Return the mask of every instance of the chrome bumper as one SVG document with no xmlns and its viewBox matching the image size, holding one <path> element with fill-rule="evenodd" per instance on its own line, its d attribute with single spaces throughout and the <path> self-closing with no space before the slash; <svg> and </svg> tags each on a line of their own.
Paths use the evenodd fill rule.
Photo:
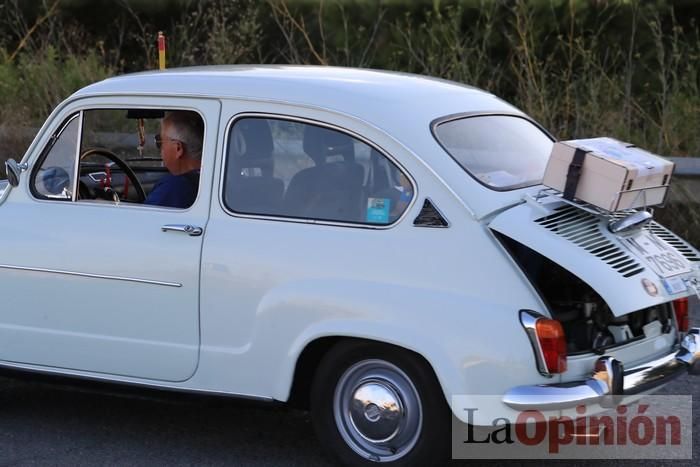
<svg viewBox="0 0 700 467">
<path fill-rule="evenodd" d="M 597 360 L 591 377 L 581 381 L 548 385 L 519 386 L 509 390 L 502 399 L 505 404 L 517 410 L 538 409 L 543 410 L 568 408 L 583 404 L 588 404 L 602 402 L 606 396 L 631 395 L 641 393 L 663 384 L 680 375 L 687 372 L 694 375 L 700 375 L 700 328 L 692 328 L 683 338 L 678 351 L 630 369 L 624 369 L 621 363 L 612 357 L 602 357 Z"/>
</svg>

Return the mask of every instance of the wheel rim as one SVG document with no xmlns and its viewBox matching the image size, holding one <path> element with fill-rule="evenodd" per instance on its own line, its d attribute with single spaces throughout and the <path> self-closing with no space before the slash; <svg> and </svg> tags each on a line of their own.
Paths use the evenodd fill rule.
<svg viewBox="0 0 700 467">
<path fill-rule="evenodd" d="M 348 445 L 358 454 L 365 458 L 379 462 L 389 462 L 403 457 L 415 446 L 420 434 L 423 420 L 421 403 L 417 390 L 408 376 L 396 366 L 384 360 L 373 359 L 359 362 L 347 369 L 340 378 L 335 390 L 333 407 L 336 424 L 340 434 Z"/>
</svg>

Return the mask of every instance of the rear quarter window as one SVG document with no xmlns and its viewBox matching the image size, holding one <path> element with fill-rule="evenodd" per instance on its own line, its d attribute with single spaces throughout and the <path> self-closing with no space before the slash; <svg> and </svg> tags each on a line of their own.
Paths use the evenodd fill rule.
<svg viewBox="0 0 700 467">
<path fill-rule="evenodd" d="M 279 118 L 245 117 L 235 121 L 229 131 L 223 193 L 223 204 L 234 213 L 371 225 L 390 225 L 399 218 L 413 199 L 414 188 L 409 178 L 388 158 L 372 146 L 349 134 L 330 127 L 299 121 Z"/>
</svg>

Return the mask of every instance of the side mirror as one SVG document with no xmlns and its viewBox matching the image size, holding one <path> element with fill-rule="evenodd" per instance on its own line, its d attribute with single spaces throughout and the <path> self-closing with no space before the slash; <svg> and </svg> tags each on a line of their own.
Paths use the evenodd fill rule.
<svg viewBox="0 0 700 467">
<path fill-rule="evenodd" d="M 13 159 L 10 159 L 5 162 L 7 177 L 8 181 L 10 185 L 14 187 L 18 186 L 20 178 L 21 173 L 28 169 L 27 164 L 20 164 Z"/>
</svg>

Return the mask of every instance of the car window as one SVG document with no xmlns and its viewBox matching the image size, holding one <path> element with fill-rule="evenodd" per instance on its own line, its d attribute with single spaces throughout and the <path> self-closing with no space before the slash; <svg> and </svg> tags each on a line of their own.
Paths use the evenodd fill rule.
<svg viewBox="0 0 700 467">
<path fill-rule="evenodd" d="M 120 201 L 133 202 L 145 202 L 138 195 L 134 182 L 125 172 L 124 165 L 132 169 L 146 195 L 152 191 L 157 182 L 167 175 L 167 171 L 162 165 L 160 152 L 155 143 L 155 136 L 159 134 L 161 120 L 165 115 L 164 111 L 151 110 L 103 109 L 85 110 L 81 138 L 80 183 L 78 200 L 114 200 L 114 193 L 118 194 Z"/>
<path fill-rule="evenodd" d="M 227 208 L 237 213 L 378 225 L 388 225 L 397 220 L 405 210 L 413 197 L 413 187 L 408 177 L 392 162 L 373 147 L 341 131 L 304 122 L 274 118 L 249 117 L 236 120 L 229 131 L 223 201 Z"/>
<path fill-rule="evenodd" d="M 32 183 L 34 194 L 42 198 L 48 199 L 71 200 L 74 183 L 75 169 L 80 122 L 79 114 L 75 114 L 67 120 L 53 137 L 42 163 L 34 173 Z"/>
<path fill-rule="evenodd" d="M 441 145 L 459 164 L 464 169 L 484 185 L 497 190 L 509 190 L 541 183 L 553 143 L 552 139 L 533 123 L 523 118 L 505 115 L 484 115 L 457 119 L 438 124 L 435 128 L 435 136 Z"/>
<path fill-rule="evenodd" d="M 74 115 L 54 139 L 34 176 L 33 191 L 39 198 L 73 200 L 84 202 L 127 202 L 174 208 L 188 208 L 195 200 L 199 190 L 199 169 L 203 147 L 204 123 L 200 115 L 192 110 L 132 109 L 89 109 Z"/>
</svg>

